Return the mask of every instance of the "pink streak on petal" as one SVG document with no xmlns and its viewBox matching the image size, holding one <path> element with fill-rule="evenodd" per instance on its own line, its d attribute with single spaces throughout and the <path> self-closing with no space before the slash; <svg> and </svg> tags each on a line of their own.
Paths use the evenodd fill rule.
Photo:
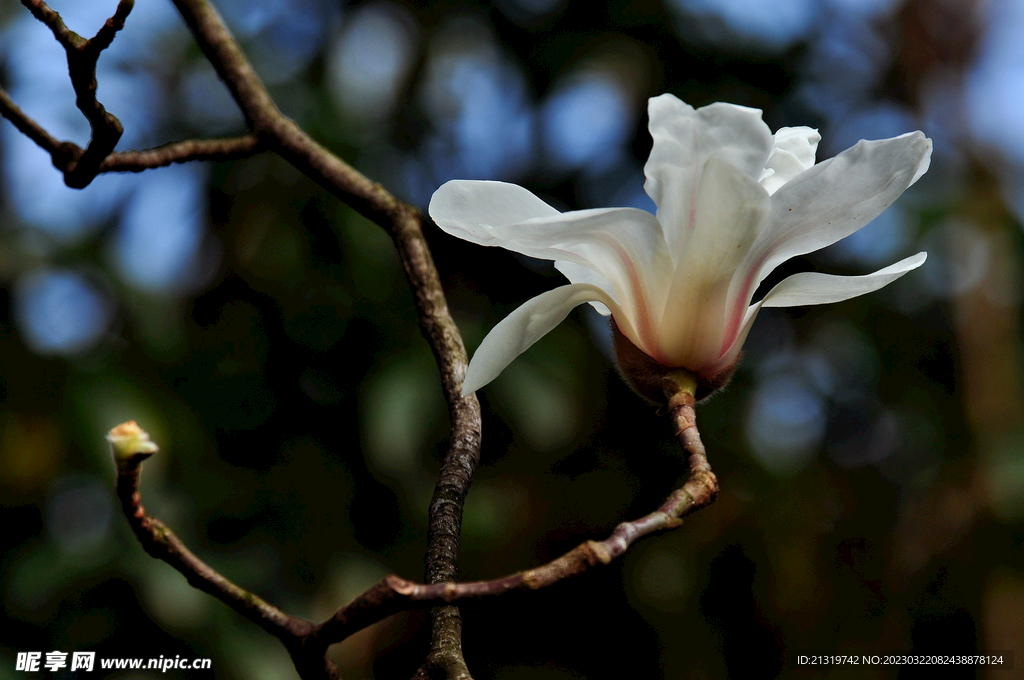
<svg viewBox="0 0 1024 680">
<path fill-rule="evenodd" d="M 635 263 L 622 246 L 613 239 L 605 235 L 599 235 L 600 239 L 617 254 L 625 269 L 637 316 L 636 320 L 638 339 L 644 345 L 642 349 L 656 360 L 660 360 L 657 352 L 658 346 L 652 322 L 650 316 L 649 303 L 646 290 L 642 283 Z"/>
</svg>

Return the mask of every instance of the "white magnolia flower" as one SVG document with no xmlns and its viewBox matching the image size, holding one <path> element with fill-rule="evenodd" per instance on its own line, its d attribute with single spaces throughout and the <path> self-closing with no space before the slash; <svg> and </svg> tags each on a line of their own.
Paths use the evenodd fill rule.
<svg viewBox="0 0 1024 680">
<path fill-rule="evenodd" d="M 852 277 L 800 272 L 783 280 L 754 305 L 750 301 L 760 282 L 784 261 L 825 247 L 857 231 L 884 210 L 927 170 L 933 144 L 919 131 L 884 140 L 862 141 L 831 159 L 814 165 L 819 133 L 807 127 L 782 128 L 772 135 L 759 110 L 719 102 L 696 110 L 667 93 L 648 101 L 653 148 L 645 168 L 645 189 L 657 205 L 657 216 L 635 208 L 592 209 L 561 213 L 525 189 L 509 183 L 453 180 L 440 187 L 430 201 L 429 214 L 444 231 L 477 244 L 501 247 L 533 257 L 554 260 L 555 267 L 572 282 L 528 301 L 493 328 L 476 352 L 465 375 L 464 392 L 471 393 L 494 379 L 512 360 L 560 323 L 574 307 L 587 301 L 613 318 L 619 333 L 660 367 L 686 370 L 707 386 L 722 382 L 736 364 L 743 343 L 759 309 L 837 302 L 879 289 L 926 261 L 923 252 L 871 274 Z"/>
</svg>

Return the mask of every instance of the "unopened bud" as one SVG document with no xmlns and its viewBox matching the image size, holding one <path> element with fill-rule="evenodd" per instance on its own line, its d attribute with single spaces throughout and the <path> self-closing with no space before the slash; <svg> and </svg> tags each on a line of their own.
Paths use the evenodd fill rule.
<svg viewBox="0 0 1024 680">
<path fill-rule="evenodd" d="M 123 469 L 150 456 L 158 451 L 158 447 L 150 438 L 149 434 L 138 426 L 135 421 L 128 421 L 111 429 L 107 435 L 107 439 L 111 446 L 112 454 L 119 469 Z"/>
</svg>

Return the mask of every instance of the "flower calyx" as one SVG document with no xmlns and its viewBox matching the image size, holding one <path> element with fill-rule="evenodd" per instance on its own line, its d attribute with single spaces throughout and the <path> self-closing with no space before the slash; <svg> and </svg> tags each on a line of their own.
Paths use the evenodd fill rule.
<svg viewBox="0 0 1024 680">
<path fill-rule="evenodd" d="M 619 330 L 616 323 L 612 321 L 614 345 L 618 368 L 626 383 L 638 394 L 653 403 L 664 405 L 667 401 L 666 391 L 684 391 L 693 395 L 698 402 L 704 400 L 726 385 L 731 378 L 739 362 L 739 358 L 727 368 L 711 376 L 701 376 L 680 367 L 671 367 L 663 365 L 638 348 Z"/>
</svg>

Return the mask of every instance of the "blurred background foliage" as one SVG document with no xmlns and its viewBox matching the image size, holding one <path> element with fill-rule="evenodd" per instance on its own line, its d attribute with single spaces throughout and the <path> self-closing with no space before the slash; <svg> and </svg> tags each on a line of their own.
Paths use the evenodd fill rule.
<svg viewBox="0 0 1024 680">
<path fill-rule="evenodd" d="M 769 282 L 804 268 L 861 274 L 925 248 L 928 264 L 879 293 L 828 307 L 762 311 L 732 387 L 699 409 L 703 435 L 724 490 L 718 502 L 674 533 L 647 540 L 614 566 L 516 602 L 464 608 L 466 657 L 477 679 L 796 677 L 786 651 L 816 649 L 970 653 L 1017 648 L 1024 637 L 1024 434 L 1020 325 L 1024 156 L 1024 3 L 1020 0 L 834 0 L 438 1 L 220 0 L 217 4 L 285 112 L 365 173 L 421 207 L 448 178 L 490 178 L 522 183 L 561 209 L 653 204 L 642 191 L 647 97 L 668 91 L 697 106 L 720 100 L 762 108 L 769 124 L 818 126 L 823 159 L 858 141 L 922 129 L 936 142 L 931 171 L 893 207 L 854 237 L 784 267 Z M 422 573 L 426 509 L 448 426 L 435 368 L 416 324 L 412 300 L 387 236 L 269 154 L 226 165 L 190 165 L 98 179 L 84 191 L 67 190 L 43 153 L 5 121 L 0 127 L 0 395 L 0 536 L 0 678 L 12 677 L 16 651 L 95 651 L 101 656 L 211 656 L 217 678 L 292 678 L 285 650 L 138 548 L 114 504 L 106 429 L 136 418 L 162 446 L 142 478 L 146 505 L 215 568 L 294 614 L 321 618 L 389 571 L 414 579 Z M 664 420 L 625 388 L 608 357 L 608 330 L 586 305 L 484 390 L 484 458 L 466 507 L 461 573 L 465 579 L 488 578 L 536 564 L 655 507 L 684 474 L 684 462 Z M 167 1 L 142 0 L 99 65 L 99 98 L 125 125 L 122 149 L 242 131 L 242 119 Z M 492 325 L 526 299 L 560 283 L 549 264 L 455 241 L 432 228 L 428 233 L 457 320 L 472 351 Z M 2 82 L 17 102 L 59 138 L 87 141 L 58 44 L 15 0 L 0 0 Z M 395 617 L 334 648 L 345 678 L 408 678 L 426 652 L 422 613 Z M 52 0 L 72 29 L 90 35 L 114 9 L 115 1 Z M 964 677 L 1008 677 L 1012 674 L 960 668 Z M 861 669 L 857 677 L 893 677 L 896 669 Z"/>
</svg>

